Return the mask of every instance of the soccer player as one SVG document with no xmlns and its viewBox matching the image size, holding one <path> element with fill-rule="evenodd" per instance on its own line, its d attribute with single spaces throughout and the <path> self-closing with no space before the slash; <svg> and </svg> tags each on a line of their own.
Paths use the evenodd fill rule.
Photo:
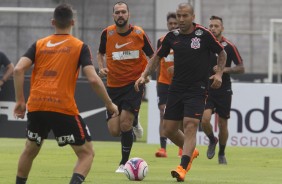
<svg viewBox="0 0 282 184">
<path fill-rule="evenodd" d="M 112 117 L 117 116 L 119 112 L 117 106 L 113 104 L 106 91 L 104 84 L 97 74 L 92 63 L 90 50 L 86 44 L 69 34 L 74 23 L 72 7 L 67 4 L 61 4 L 56 7 L 53 15 L 52 24 L 55 29 L 55 34 L 46 37 L 38 40 L 34 43 L 20 59 L 14 70 L 14 80 L 16 103 L 14 110 L 14 116 L 17 118 L 24 118 L 26 110 L 25 96 L 23 91 L 24 83 L 24 73 L 33 65 L 34 67 L 32 72 L 30 93 L 27 103 L 27 117 L 28 121 L 27 128 L 27 139 L 24 150 L 19 158 L 17 174 L 16 180 L 16 184 L 25 184 L 31 169 L 33 161 L 38 154 L 44 141 L 48 136 L 49 132 L 52 130 L 59 146 L 64 146 L 68 144 L 72 147 L 78 160 L 76 162 L 70 184 L 81 184 L 84 180 L 90 170 L 93 160 L 94 152 L 91 140 L 91 136 L 88 128 L 79 114 L 74 97 L 75 88 L 80 66 L 82 66 L 84 72 L 93 89 L 104 102 L 107 109 L 112 114 Z"/>
<path fill-rule="evenodd" d="M 111 118 L 111 113 L 107 113 L 108 128 L 111 135 L 114 136 L 121 136 L 121 142 L 122 158 L 116 171 L 116 173 L 124 173 L 124 164 L 128 161 L 133 143 L 133 122 L 138 116 L 143 93 L 144 85 L 140 86 L 140 91 L 136 92 L 134 89 L 134 84 L 144 70 L 147 64 L 147 59 L 146 55 L 150 58 L 154 52 L 149 40 L 142 28 L 132 25 L 128 22 L 130 15 L 128 5 L 124 2 L 117 2 L 113 7 L 113 17 L 115 24 L 104 29 L 101 35 L 101 40 L 97 57 L 99 68 L 99 75 L 103 77 L 107 76 L 107 90 L 113 102 L 118 105 L 120 112 L 119 117 Z"/>
<path fill-rule="evenodd" d="M 212 128 L 213 128 L 210 122 L 212 113 L 216 112 L 218 115 L 218 123 L 219 131 L 218 138 L 219 136 L 219 141 L 218 164 L 227 164 L 225 153 L 225 149 L 228 137 L 228 128 L 227 123 L 230 116 L 232 93 L 230 74 L 235 74 L 244 73 L 244 68 L 243 64 L 242 59 L 235 45 L 224 37 L 222 34 L 224 30 L 222 18 L 217 16 L 211 16 L 209 25 L 209 29 L 224 48 L 227 54 L 226 64 L 223 71 L 222 84 L 220 88 L 216 89 L 210 88 L 208 93 L 208 97 L 204 113 L 202 119 L 202 128 L 205 133 L 209 139 L 209 144 L 207 152 L 207 157 L 211 160 L 214 156 L 216 147 L 218 140 L 214 135 Z M 216 63 L 217 57 L 215 54 L 211 54 L 210 58 L 211 64 L 211 76 L 217 71 L 218 67 Z M 236 66 L 231 67 L 233 61 Z"/>
<path fill-rule="evenodd" d="M 196 136 L 198 125 L 202 117 L 204 109 L 208 82 L 209 59 L 210 51 L 218 54 L 217 72 L 209 78 L 214 80 L 210 87 L 214 88 L 219 88 L 221 85 L 222 79 L 221 79 L 226 60 L 226 54 L 223 48 L 209 30 L 202 26 L 193 22 L 195 17 L 193 7 L 187 3 L 180 3 L 176 12 L 179 29 L 169 32 L 165 37 L 160 48 L 150 60 L 145 70 L 135 84 L 136 91 L 139 91 L 139 85 L 143 85 L 146 77 L 152 73 L 159 64 L 161 58 L 166 57 L 172 48 L 174 52 L 174 75 L 169 90 L 164 117 L 164 122 L 165 136 L 167 137 L 178 146 L 183 148 L 183 152 L 180 164 L 176 169 L 171 171 L 171 175 L 179 181 L 184 181 L 190 161 L 193 159 L 192 154 L 196 145 Z M 184 133 L 179 129 L 179 125 L 183 120 L 183 125 Z"/>
<path fill-rule="evenodd" d="M 0 51 L 0 69 L 2 65 L 5 67 L 5 71 L 1 79 L 0 80 L 0 91 L 1 89 L 4 84 L 9 78 L 11 76 L 12 76 L 14 68 L 13 62 L 12 64 L 10 61 L 4 53 Z"/>
<path fill-rule="evenodd" d="M 156 157 L 167 157 L 166 147 L 167 141 L 167 139 L 164 134 L 163 121 L 163 117 L 165 108 L 165 104 L 166 104 L 169 85 L 170 85 L 173 74 L 173 64 L 174 60 L 173 51 L 172 49 L 170 53 L 167 57 L 161 59 L 160 65 L 157 70 L 157 90 L 158 102 L 158 106 L 160 113 L 160 122 L 159 127 L 160 141 L 160 145 L 161 147 L 155 154 Z M 167 27 L 170 32 L 178 27 L 176 17 L 176 13 L 172 12 L 169 12 L 166 17 L 167 21 Z M 158 40 L 157 47 L 159 48 L 161 45 L 161 43 L 164 38 L 164 36 Z M 183 155 L 182 154 L 182 148 L 179 148 L 179 156 Z"/>
</svg>

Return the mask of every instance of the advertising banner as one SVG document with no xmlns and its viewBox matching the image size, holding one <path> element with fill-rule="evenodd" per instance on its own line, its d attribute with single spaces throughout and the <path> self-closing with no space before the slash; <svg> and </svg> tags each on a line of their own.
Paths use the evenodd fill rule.
<svg viewBox="0 0 282 184">
<path fill-rule="evenodd" d="M 282 96 L 281 98 L 282 85 L 280 84 L 247 83 L 232 83 L 233 94 L 230 118 L 228 122 L 228 128 L 229 132 L 228 145 L 231 146 L 266 147 L 273 147 L 282 148 Z M 147 141 L 148 143 L 159 144 L 159 112 L 157 104 L 156 81 L 152 81 L 147 85 L 148 105 L 148 136 Z M 197 145 L 208 145 L 209 141 L 199 126 L 199 130 L 197 134 Z M 218 128 L 215 116 L 213 115 L 211 122 L 216 136 L 218 135 Z"/>
</svg>

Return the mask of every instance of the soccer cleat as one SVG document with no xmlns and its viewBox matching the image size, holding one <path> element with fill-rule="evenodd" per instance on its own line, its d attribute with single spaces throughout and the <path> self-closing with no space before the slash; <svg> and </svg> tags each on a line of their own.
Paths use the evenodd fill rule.
<svg viewBox="0 0 282 184">
<path fill-rule="evenodd" d="M 208 159 L 212 159 L 214 157 L 215 153 L 216 146 L 218 142 L 218 140 L 215 136 L 214 139 L 214 143 L 211 143 L 210 141 L 207 152 L 207 157 Z"/>
<path fill-rule="evenodd" d="M 182 148 L 179 147 L 178 156 L 178 157 L 182 157 Z"/>
<path fill-rule="evenodd" d="M 188 164 L 186 171 L 188 172 L 191 168 L 193 160 L 199 156 L 199 151 L 196 147 L 193 152 L 191 159 L 190 157 L 190 162 Z"/>
<path fill-rule="evenodd" d="M 143 135 L 143 128 L 140 123 L 139 121 L 136 126 L 133 126 L 133 131 L 136 137 L 136 138 L 141 139 Z"/>
<path fill-rule="evenodd" d="M 227 161 L 225 155 L 218 155 L 218 163 L 223 165 L 227 165 Z"/>
<path fill-rule="evenodd" d="M 167 154 L 165 149 L 164 148 L 160 148 L 155 154 L 156 157 L 165 157 L 163 158 L 167 157 Z"/>
<path fill-rule="evenodd" d="M 187 171 L 184 169 L 183 168 L 183 167 L 179 165 L 176 169 L 171 171 L 171 175 L 172 177 L 177 179 L 178 182 L 183 182 Z"/>
<path fill-rule="evenodd" d="M 122 163 L 115 172 L 118 173 L 124 173 L 124 165 Z"/>
</svg>

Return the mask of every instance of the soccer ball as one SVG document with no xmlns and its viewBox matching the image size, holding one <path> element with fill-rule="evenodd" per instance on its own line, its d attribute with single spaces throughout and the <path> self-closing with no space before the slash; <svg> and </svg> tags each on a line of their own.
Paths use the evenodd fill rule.
<svg viewBox="0 0 282 184">
<path fill-rule="evenodd" d="M 134 157 L 136 158 L 131 158 L 131 159 L 127 161 L 124 167 L 124 173 L 130 181 L 131 180 L 136 181 L 140 181 L 144 179 L 147 174 L 148 170 L 148 165 L 145 160 L 144 160 L 141 158 Z"/>
</svg>

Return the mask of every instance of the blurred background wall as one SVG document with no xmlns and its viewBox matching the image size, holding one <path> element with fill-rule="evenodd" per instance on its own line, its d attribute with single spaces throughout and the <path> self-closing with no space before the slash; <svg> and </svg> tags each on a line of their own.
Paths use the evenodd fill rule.
<svg viewBox="0 0 282 184">
<path fill-rule="evenodd" d="M 242 76 L 267 76 L 268 68 L 269 34 L 270 18 L 282 18 L 282 0 L 177 0 L 124 0 L 128 3 L 131 16 L 130 23 L 136 25 L 141 26 L 147 33 L 154 47 L 156 47 L 156 42 L 158 38 L 166 33 L 166 15 L 168 11 L 175 11 L 179 2 L 189 2 L 195 6 L 196 22 L 201 24 L 207 27 L 210 15 L 217 15 L 222 17 L 224 21 L 225 32 L 224 35 L 235 44 L 238 48 L 244 61 L 246 69 L 246 74 Z M 109 25 L 113 24 L 112 15 L 112 11 L 113 5 L 118 1 L 114 0 L 0 0 L 0 7 L 33 7 L 55 8 L 59 3 L 64 2 L 70 3 L 77 12 L 76 30 L 73 33 L 91 47 L 94 59 L 96 55 L 100 40 L 100 35 L 103 29 Z M 0 12 L 0 50 L 4 52 L 14 64 L 33 42 L 37 39 L 53 33 L 50 21 L 52 17 L 52 13 L 34 13 L 30 12 L 26 13 L 4 12 Z M 278 66 L 280 71 L 282 67 L 278 65 Z M 95 68 L 97 64 L 95 60 Z M 250 80 L 255 80 L 255 77 Z"/>
</svg>

